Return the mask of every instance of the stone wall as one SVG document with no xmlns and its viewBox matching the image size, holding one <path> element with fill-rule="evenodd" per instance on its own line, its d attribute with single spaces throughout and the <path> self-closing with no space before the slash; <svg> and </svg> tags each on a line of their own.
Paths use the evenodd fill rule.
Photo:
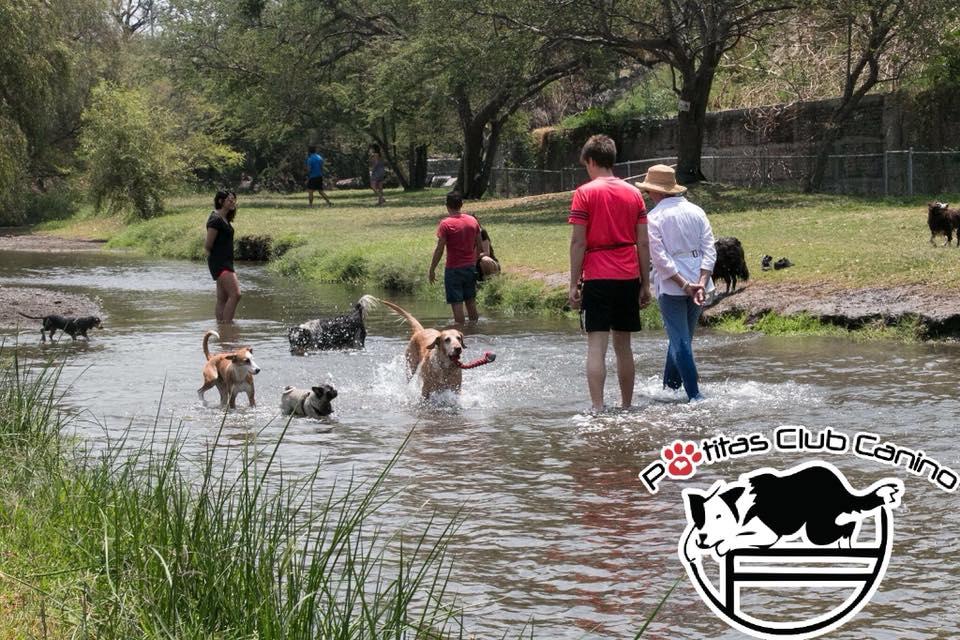
<svg viewBox="0 0 960 640">
<path fill-rule="evenodd" d="M 827 174 L 828 189 L 864 193 L 905 193 L 908 187 L 908 164 L 914 167 L 914 189 L 916 193 L 949 190 L 960 191 L 960 153 L 952 156 L 916 155 L 908 160 L 905 154 L 890 154 L 885 158 L 884 151 L 904 150 L 913 147 L 919 151 L 960 150 L 960 91 L 932 91 L 916 95 L 901 93 L 871 95 L 864 98 L 834 151 L 836 155 L 856 156 L 833 160 Z M 830 119 L 837 100 L 819 101 L 708 113 L 702 155 L 719 157 L 705 160 L 703 169 L 709 180 L 742 184 L 799 183 L 809 168 L 809 160 L 798 156 L 810 155 L 819 128 Z M 671 158 L 675 155 L 677 121 L 671 119 L 630 121 L 607 131 L 617 142 L 620 159 Z M 552 128 L 537 132 L 540 143 L 539 168 L 555 170 L 577 165 L 579 150 L 586 138 L 601 131 L 581 129 L 563 130 Z"/>
</svg>

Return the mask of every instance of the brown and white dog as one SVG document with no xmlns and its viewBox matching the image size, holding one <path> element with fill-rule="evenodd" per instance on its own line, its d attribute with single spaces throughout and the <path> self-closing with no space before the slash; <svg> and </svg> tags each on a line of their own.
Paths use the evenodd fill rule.
<svg viewBox="0 0 960 640">
<path fill-rule="evenodd" d="M 204 383 L 197 393 L 203 402 L 205 392 L 216 385 L 219 392 L 221 405 L 235 408 L 237 395 L 242 392 L 247 394 L 249 406 L 255 406 L 254 383 L 253 376 L 259 373 L 260 369 L 252 359 L 252 347 L 244 346 L 234 351 L 210 355 L 208 346 L 209 338 L 214 335 L 219 341 L 220 337 L 217 332 L 209 330 L 204 333 L 202 344 L 204 355 L 207 361 L 202 372 Z"/>
<path fill-rule="evenodd" d="M 450 390 L 459 393 L 461 389 L 462 373 L 459 362 L 460 357 L 465 347 L 463 333 L 456 329 L 447 329 L 441 330 L 424 328 L 419 321 L 408 312 L 397 305 L 385 300 L 379 301 L 405 319 L 409 324 L 413 332 L 407 347 L 406 354 L 409 375 L 413 377 L 419 369 L 421 381 L 421 395 L 425 398 L 437 391 Z"/>
</svg>

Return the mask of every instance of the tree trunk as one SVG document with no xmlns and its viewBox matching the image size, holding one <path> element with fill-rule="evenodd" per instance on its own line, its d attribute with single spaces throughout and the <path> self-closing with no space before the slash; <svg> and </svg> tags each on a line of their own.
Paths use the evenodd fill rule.
<svg viewBox="0 0 960 640">
<path fill-rule="evenodd" d="M 475 123 L 471 123 L 464 132 L 464 143 L 458 173 L 457 189 L 465 199 L 475 199 L 481 197 L 477 193 L 477 186 L 479 179 L 483 153 L 483 127 L 477 127 Z"/>
<path fill-rule="evenodd" d="M 822 189 L 824 179 L 829 163 L 829 156 L 833 151 L 835 143 L 840 137 L 841 129 L 835 126 L 831 126 L 822 136 L 816 144 L 813 163 L 810 173 L 804 182 L 804 191 L 810 193 L 818 191 Z"/>
<path fill-rule="evenodd" d="M 676 176 L 679 184 L 688 185 L 705 180 L 701 165 L 702 149 L 705 130 L 706 110 L 715 69 L 715 65 L 711 67 L 704 61 L 698 71 L 683 74 L 683 79 L 679 97 L 683 103 L 678 111 L 677 156 Z"/>
<path fill-rule="evenodd" d="M 852 117 L 861 102 L 862 96 L 874 84 L 872 84 L 861 92 L 854 94 L 836 109 L 816 143 L 813 164 L 811 171 L 804 184 L 804 190 L 809 193 L 821 190 L 830 159 L 829 157 L 834 150 L 836 144 L 842 136 L 846 125 Z"/>
<path fill-rule="evenodd" d="M 392 151 L 393 145 L 389 142 L 395 139 L 395 136 L 391 136 L 386 120 L 383 118 L 380 119 L 380 133 L 373 129 L 370 133 L 372 138 L 380 148 L 382 157 L 388 167 L 392 169 L 397 178 L 400 185 L 404 191 L 409 190 L 409 181 L 402 167 L 400 159 Z"/>
<path fill-rule="evenodd" d="M 458 175 L 457 188 L 465 199 L 478 199 L 482 197 L 488 188 L 494 161 L 499 145 L 500 134 L 503 124 L 502 120 L 490 122 L 490 133 L 486 135 L 486 124 L 473 120 L 464 132 L 464 145 Z"/>
<path fill-rule="evenodd" d="M 404 190 L 409 191 L 420 190 L 424 189 L 426 185 L 427 163 L 427 145 L 415 145 L 411 144 L 408 149 L 408 166 L 409 186 Z"/>
</svg>

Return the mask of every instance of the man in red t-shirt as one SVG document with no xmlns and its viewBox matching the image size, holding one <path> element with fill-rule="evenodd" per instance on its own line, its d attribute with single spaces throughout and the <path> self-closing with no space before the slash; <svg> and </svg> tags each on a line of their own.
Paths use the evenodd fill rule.
<svg viewBox="0 0 960 640">
<path fill-rule="evenodd" d="M 469 214 L 461 213 L 463 200 L 459 193 L 451 192 L 446 197 L 447 216 L 439 223 L 436 234 L 438 238 L 429 272 L 429 283 L 435 283 L 435 270 L 446 248 L 447 254 L 444 275 L 444 282 L 447 302 L 451 305 L 455 322 L 462 324 L 464 320 L 464 304 L 471 322 L 476 322 L 479 317 L 475 301 L 477 276 L 476 265 L 481 250 L 479 222 Z"/>
<path fill-rule="evenodd" d="M 572 308 L 580 308 L 583 327 L 588 336 L 587 377 L 593 411 L 602 411 L 608 341 L 611 334 L 617 362 L 617 371 L 623 408 L 631 407 L 634 387 L 635 369 L 631 345 L 631 333 L 641 329 L 639 310 L 650 303 L 649 270 L 649 251 L 645 205 L 640 191 L 612 174 L 617 152 L 615 144 L 608 136 L 594 135 L 586 142 L 581 152 L 581 161 L 592 180 L 575 190 L 568 221 L 573 227 L 570 249 L 570 281 L 569 302 Z M 582 279 L 582 293 L 578 286 Z"/>
</svg>

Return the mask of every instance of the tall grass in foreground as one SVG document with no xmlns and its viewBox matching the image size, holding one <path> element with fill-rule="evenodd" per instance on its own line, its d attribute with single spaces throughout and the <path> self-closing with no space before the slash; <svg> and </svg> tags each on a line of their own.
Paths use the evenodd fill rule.
<svg viewBox="0 0 960 640">
<path fill-rule="evenodd" d="M 224 424 L 200 457 L 184 454 L 182 433 L 161 433 L 157 422 L 151 437 L 137 446 L 122 439 L 93 452 L 63 433 L 71 419 L 59 408 L 63 397 L 56 393 L 59 371 L 52 367 L 25 368 L 0 345 L 0 637 L 141 638 L 421 638 L 433 640 L 464 637 L 461 612 L 449 602 L 447 547 L 457 522 L 437 523 L 431 517 L 414 532 L 388 534 L 370 523 L 393 497 L 383 482 L 396 462 L 399 451 L 374 480 L 321 488 L 316 470 L 302 478 L 290 480 L 279 470 L 276 456 L 282 435 L 272 447 L 231 449 L 220 442 Z M 675 583 L 646 618 L 636 636 L 640 638 L 675 589 Z M 533 619 L 530 624 L 518 637 L 533 637 Z"/>
<path fill-rule="evenodd" d="M 63 435 L 69 419 L 58 408 L 55 368 L 24 370 L 15 356 L 0 368 L 0 585 L 19 594 L 22 606 L 0 623 L 0 635 L 117 638 L 434 638 L 462 636 L 459 612 L 445 604 L 448 575 L 447 544 L 455 525 L 430 521 L 416 533 L 387 534 L 370 523 L 390 497 L 383 482 L 396 457 L 369 483 L 350 480 L 340 487 L 319 487 L 317 471 L 293 481 L 278 471 L 277 447 L 230 449 L 222 445 L 219 434 L 198 460 L 184 454 L 182 433 L 166 436 L 156 427 L 152 438 L 142 443 L 113 442 L 94 454 Z"/>
</svg>

